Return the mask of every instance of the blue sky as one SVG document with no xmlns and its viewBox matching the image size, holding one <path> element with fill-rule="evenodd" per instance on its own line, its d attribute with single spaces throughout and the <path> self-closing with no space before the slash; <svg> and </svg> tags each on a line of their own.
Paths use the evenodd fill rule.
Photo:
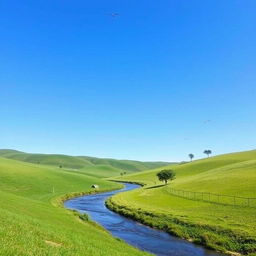
<svg viewBox="0 0 256 256">
<path fill-rule="evenodd" d="M 214 154 L 254 149 L 256 144 L 256 15 L 256 1 L 238 0 L 181 1 L 177 0 L 106 1 L 58 0 L 31 1 L 3 0 L 0 4 L 0 148 L 11 148 L 31 152 L 56 153 L 145 160 L 186 160 L 189 153 L 194 153 L 197 158 L 202 158 L 204 149 L 211 149 Z M 120 14 L 113 19 L 110 14 L 115 12 Z"/>
</svg>

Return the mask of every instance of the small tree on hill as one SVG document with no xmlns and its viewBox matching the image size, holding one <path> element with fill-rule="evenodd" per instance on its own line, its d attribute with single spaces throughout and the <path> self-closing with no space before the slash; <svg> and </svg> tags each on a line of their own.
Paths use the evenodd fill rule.
<svg viewBox="0 0 256 256">
<path fill-rule="evenodd" d="M 192 160 L 194 157 L 195 156 L 191 153 L 188 155 L 191 161 L 192 161 Z"/>
<path fill-rule="evenodd" d="M 166 170 L 163 170 L 158 173 L 157 172 L 157 176 L 160 181 L 164 181 L 165 183 L 166 185 L 168 181 L 168 180 L 172 180 L 175 179 L 176 174 L 175 173 L 174 171 L 169 169 L 164 169 Z"/>
<path fill-rule="evenodd" d="M 212 154 L 212 151 L 210 150 L 204 150 L 204 154 L 205 154 L 209 157 L 210 154 Z"/>
</svg>

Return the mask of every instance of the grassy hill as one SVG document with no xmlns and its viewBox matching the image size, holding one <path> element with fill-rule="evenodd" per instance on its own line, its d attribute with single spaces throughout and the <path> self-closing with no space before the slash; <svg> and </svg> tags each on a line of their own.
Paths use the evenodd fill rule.
<svg viewBox="0 0 256 256">
<path fill-rule="evenodd" d="M 248 254 L 255 255 L 256 251 L 256 208 L 240 206 L 223 205 L 217 202 L 213 203 L 205 201 L 173 195 L 172 190 L 184 190 L 192 192 L 202 192 L 245 197 L 256 198 L 256 150 L 217 156 L 196 161 L 189 163 L 173 165 L 168 167 L 176 172 L 176 179 L 167 186 L 161 186 L 161 183 L 157 179 L 156 174 L 163 168 L 138 173 L 119 178 L 119 180 L 124 180 L 142 183 L 146 184 L 146 186 L 138 190 L 120 194 L 113 197 L 109 202 L 109 206 L 116 210 L 145 223 L 165 230 L 176 235 L 221 251 L 234 251 L 245 255 Z"/>
<path fill-rule="evenodd" d="M 89 161 L 94 164 L 97 165 L 108 165 L 121 170 L 129 172 L 134 172 L 146 170 L 163 166 L 170 164 L 171 163 L 165 162 L 145 162 L 130 160 L 119 160 L 107 158 L 99 158 L 83 156 L 81 156 L 78 158 Z"/>
<path fill-rule="evenodd" d="M 0 157 L 32 163 L 42 165 L 58 166 L 62 166 L 62 168 L 67 168 L 81 171 L 86 174 L 91 175 L 97 177 L 104 177 L 117 176 L 122 172 L 131 173 L 145 170 L 155 168 L 166 165 L 171 164 L 166 162 L 144 162 L 129 160 L 124 160 L 108 159 L 92 157 L 82 156 L 72 156 L 56 154 L 38 154 L 26 153 L 14 150 L 6 149 L 2 149 L 0 152 Z"/>
<path fill-rule="evenodd" d="M 94 165 L 86 167 L 80 170 L 81 172 L 94 177 L 103 178 L 111 177 L 115 176 L 119 176 L 122 171 L 122 170 L 119 169 L 108 165 L 98 164 L 100 165 Z"/>
<path fill-rule="evenodd" d="M 75 192 L 89 192 L 92 183 L 99 184 L 101 190 L 116 189 L 119 185 L 77 172 L 64 170 L 59 168 L 28 163 L 0 157 L 0 255 L 33 255 L 37 256 L 44 255 L 83 255 L 87 256 L 96 255 L 100 256 L 105 255 L 142 255 L 149 255 L 146 253 L 140 252 L 125 243 L 114 238 L 101 228 L 89 221 L 83 221 L 72 212 L 65 209 L 62 206 L 60 198 L 67 194 L 71 195 Z"/>
<path fill-rule="evenodd" d="M 32 163 L 46 165 L 60 166 L 61 164 L 64 168 L 68 168 L 79 169 L 86 167 L 84 166 L 89 166 L 93 165 L 93 164 L 85 159 L 81 159 L 76 157 L 66 155 L 54 154 L 36 154 L 26 153 L 14 150 L 0 150 L 0 156 L 6 158 L 22 161 Z"/>
</svg>

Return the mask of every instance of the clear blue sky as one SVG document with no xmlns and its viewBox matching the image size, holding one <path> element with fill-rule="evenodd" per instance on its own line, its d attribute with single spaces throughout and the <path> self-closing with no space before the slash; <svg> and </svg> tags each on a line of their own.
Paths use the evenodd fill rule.
<svg viewBox="0 0 256 256">
<path fill-rule="evenodd" d="M 78 0 L 39 0 L 35 1 L 2 0 L 0 7 L 0 148 L 11 148 L 31 152 L 56 153 L 147 160 L 186 160 L 188 153 L 194 153 L 197 158 L 203 157 L 203 149 L 210 149 L 216 154 L 256 148 L 256 1 L 238 0 L 182 0 L 122 0 L 96 0 L 92 1 Z M 115 17 L 109 15 L 116 12 L 120 14 Z"/>
</svg>

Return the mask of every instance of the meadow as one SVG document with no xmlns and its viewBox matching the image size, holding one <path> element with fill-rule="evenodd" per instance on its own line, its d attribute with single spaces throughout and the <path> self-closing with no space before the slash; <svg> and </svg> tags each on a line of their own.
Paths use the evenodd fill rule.
<svg viewBox="0 0 256 256">
<path fill-rule="evenodd" d="M 108 200 L 108 206 L 118 212 L 153 227 L 158 228 L 193 242 L 201 244 L 209 248 L 224 252 L 231 254 L 236 253 L 244 255 L 256 255 L 256 208 L 252 207 L 225 205 L 221 203 L 214 203 L 177 196 L 172 194 L 172 189 L 183 190 L 194 192 L 216 193 L 218 194 L 256 198 L 256 151 L 250 151 L 223 155 L 171 166 L 147 171 L 116 178 L 116 180 L 120 180 L 145 184 L 140 189 L 116 195 Z M 157 180 L 156 173 L 163 169 L 169 169 L 176 171 L 176 179 L 166 186 Z"/>
<path fill-rule="evenodd" d="M 8 159 L 0 157 L 0 255 L 6 256 L 10 255 L 22 255 L 26 256 L 31 255 L 39 256 L 52 255 L 117 255 L 142 255 L 150 255 L 140 251 L 113 237 L 106 231 L 91 221 L 85 216 L 63 208 L 62 201 L 72 196 L 90 193 L 94 193 L 91 188 L 91 184 L 98 184 L 101 191 L 116 189 L 120 187 L 119 184 L 107 181 L 91 176 L 86 175 L 82 172 L 73 171 L 62 168 L 35 164 Z"/>
<path fill-rule="evenodd" d="M 159 167 L 163 162 L 152 163 L 124 160 L 104 159 L 59 155 L 29 154 L 11 150 L 0 150 L 0 205 L 0 255 L 114 255 L 148 255 L 111 236 L 107 231 L 88 219 L 88 216 L 67 210 L 63 206 L 63 201 L 72 197 L 96 192 L 91 188 L 91 184 L 99 184 L 99 192 L 120 188 L 120 184 L 106 180 L 105 178 L 145 184 L 142 188 L 132 191 L 116 195 L 107 201 L 108 207 L 119 213 L 148 225 L 168 232 L 174 235 L 205 246 L 218 251 L 236 255 L 255 255 L 256 249 L 256 207 L 224 205 L 220 202 L 213 203 L 174 195 L 172 190 L 183 190 L 193 192 L 215 193 L 223 195 L 256 198 L 256 151 L 251 151 L 229 154 L 207 158 L 187 163 L 175 164 Z M 176 179 L 165 186 L 157 180 L 156 173 L 163 169 L 173 169 L 176 173 Z M 142 171 L 152 165 L 154 169 Z M 125 170 L 126 174 L 118 177 Z M 126 170 L 127 164 L 131 169 Z"/>
</svg>

